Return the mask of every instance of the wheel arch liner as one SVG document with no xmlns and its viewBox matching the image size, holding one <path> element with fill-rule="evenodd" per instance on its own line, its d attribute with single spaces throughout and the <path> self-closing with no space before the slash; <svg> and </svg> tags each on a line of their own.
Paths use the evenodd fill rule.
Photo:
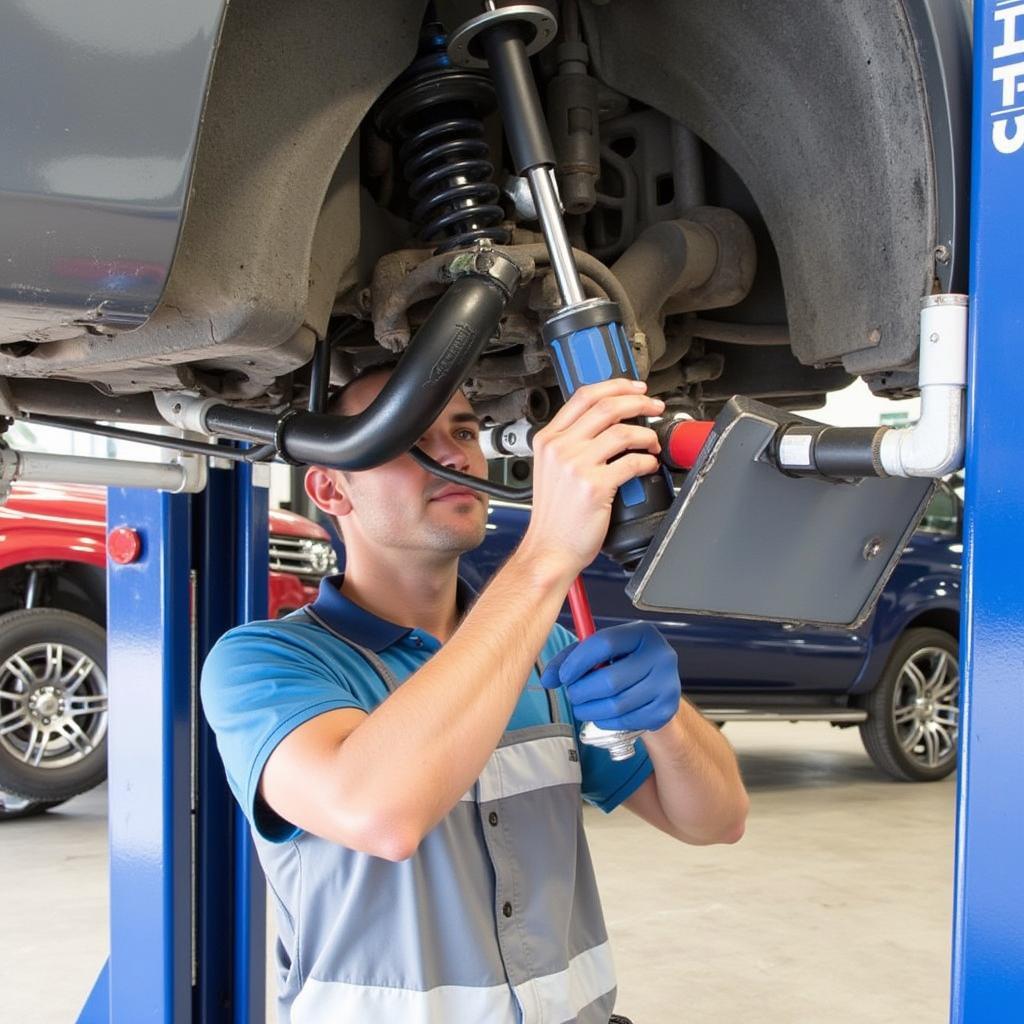
<svg viewBox="0 0 1024 1024">
<path fill-rule="evenodd" d="M 966 22 L 959 1 L 941 6 L 929 0 L 873 0 L 845 3 L 721 0 L 715 3 L 668 0 L 628 3 L 584 7 L 594 59 L 603 80 L 684 123 L 727 160 L 744 181 L 761 210 L 780 259 L 793 351 L 805 365 L 841 361 L 849 372 L 860 374 L 912 364 L 916 359 L 918 301 L 939 280 L 960 274 L 966 193 Z M 949 263 L 935 264 L 938 242 L 952 246 Z M 932 146 L 932 117 L 940 143 Z"/>
</svg>

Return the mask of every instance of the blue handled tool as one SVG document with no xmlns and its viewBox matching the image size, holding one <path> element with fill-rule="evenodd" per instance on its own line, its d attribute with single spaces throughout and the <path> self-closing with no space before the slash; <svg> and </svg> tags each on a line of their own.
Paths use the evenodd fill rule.
<svg viewBox="0 0 1024 1024">
<path fill-rule="evenodd" d="M 548 9 L 524 3 L 497 8 L 489 1 L 485 12 L 464 24 L 452 35 L 448 49 L 453 62 L 470 67 L 490 66 L 512 157 L 518 173 L 527 178 L 564 305 L 543 325 L 543 336 L 549 347 L 563 397 L 568 398 L 581 386 L 619 377 L 640 379 L 622 324 L 619 306 L 605 299 L 586 299 L 566 231 L 554 177 L 556 159 L 528 58 L 554 38 L 557 25 Z M 673 493 L 668 477 L 663 471 L 631 480 L 618 491 L 603 551 L 628 568 L 634 567 L 642 557 L 660 521 L 672 503 Z"/>
</svg>

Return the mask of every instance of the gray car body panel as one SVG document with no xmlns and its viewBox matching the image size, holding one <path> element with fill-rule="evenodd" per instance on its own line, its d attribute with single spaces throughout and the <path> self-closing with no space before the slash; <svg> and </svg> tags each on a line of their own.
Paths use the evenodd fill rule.
<svg viewBox="0 0 1024 1024">
<path fill-rule="evenodd" d="M 324 334 L 336 291 L 364 280 L 383 236 L 358 194 L 358 127 L 377 96 L 412 57 L 424 3 L 413 0 L 232 0 L 218 38 L 224 4 L 193 0 L 163 7 L 141 0 L 127 14 L 115 0 L 103 0 L 107 17 L 86 17 L 72 0 L 6 0 L 0 78 L 9 95 L 40 94 L 7 117 L 9 142 L 0 154 L 0 213 L 6 256 L 0 263 L 0 341 L 44 341 L 35 350 L 0 350 L 0 377 L 96 381 L 119 395 L 180 386 L 209 388 L 235 400 L 259 399 L 310 358 L 315 338 Z M 793 352 L 800 364 L 871 374 L 915 365 L 917 300 L 934 286 L 957 287 L 965 244 L 968 26 L 960 0 L 858 0 L 846 4 L 686 0 L 615 0 L 603 6 L 583 5 L 596 69 L 608 83 L 685 123 L 726 160 L 749 188 L 777 255 Z M 477 0 L 437 0 L 440 15 L 450 26 L 479 11 Z M 938 245 L 949 245 L 949 262 L 935 262 Z M 59 86 L 43 82 L 56 66 Z"/>
<path fill-rule="evenodd" d="M 123 328 L 140 326 L 156 308 L 170 270 L 184 216 L 200 121 L 226 1 L 222 0 L 89 0 L 4 0 L 0 9 L 0 93 L 6 98 L 0 116 L 0 340 L 52 340 L 81 333 L 81 324 Z"/>
</svg>

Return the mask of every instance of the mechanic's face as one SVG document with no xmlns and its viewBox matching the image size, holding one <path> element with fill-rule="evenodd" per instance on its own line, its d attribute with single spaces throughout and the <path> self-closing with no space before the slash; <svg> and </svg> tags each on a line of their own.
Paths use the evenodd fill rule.
<svg viewBox="0 0 1024 1024">
<path fill-rule="evenodd" d="M 312 466 L 306 474 L 306 491 L 322 510 L 338 518 L 347 548 L 373 546 L 457 555 L 479 546 L 484 537 L 487 515 L 487 496 L 462 486 L 445 482 L 418 466 L 407 454 L 373 469 L 349 473 Z M 479 422 L 464 394 L 458 392 L 417 444 L 441 465 L 485 479 L 488 470 L 479 442 Z M 355 414 L 367 408 L 386 383 L 389 375 L 384 372 L 360 380 L 345 393 L 345 414 Z"/>
</svg>

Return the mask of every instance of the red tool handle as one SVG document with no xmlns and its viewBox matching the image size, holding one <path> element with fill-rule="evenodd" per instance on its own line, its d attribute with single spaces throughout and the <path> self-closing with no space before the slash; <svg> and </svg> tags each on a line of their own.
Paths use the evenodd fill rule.
<svg viewBox="0 0 1024 1024">
<path fill-rule="evenodd" d="M 662 445 L 662 459 L 672 468 L 679 470 L 688 470 L 692 468 L 707 439 L 714 427 L 714 421 L 681 420 L 671 424 L 659 435 Z"/>
<path fill-rule="evenodd" d="M 641 734 L 636 731 L 612 730 L 604 729 L 592 721 L 583 722 L 579 734 L 580 742 L 607 750 L 614 761 L 626 760 L 635 754 L 635 739 Z M 595 626 L 588 598 L 585 589 L 582 576 L 577 576 L 567 594 L 577 636 L 581 641 L 594 634 Z"/>
<path fill-rule="evenodd" d="M 587 594 L 584 585 L 582 576 L 578 576 L 573 582 L 567 595 L 577 637 L 581 640 L 592 635 L 596 630 Z"/>
</svg>

